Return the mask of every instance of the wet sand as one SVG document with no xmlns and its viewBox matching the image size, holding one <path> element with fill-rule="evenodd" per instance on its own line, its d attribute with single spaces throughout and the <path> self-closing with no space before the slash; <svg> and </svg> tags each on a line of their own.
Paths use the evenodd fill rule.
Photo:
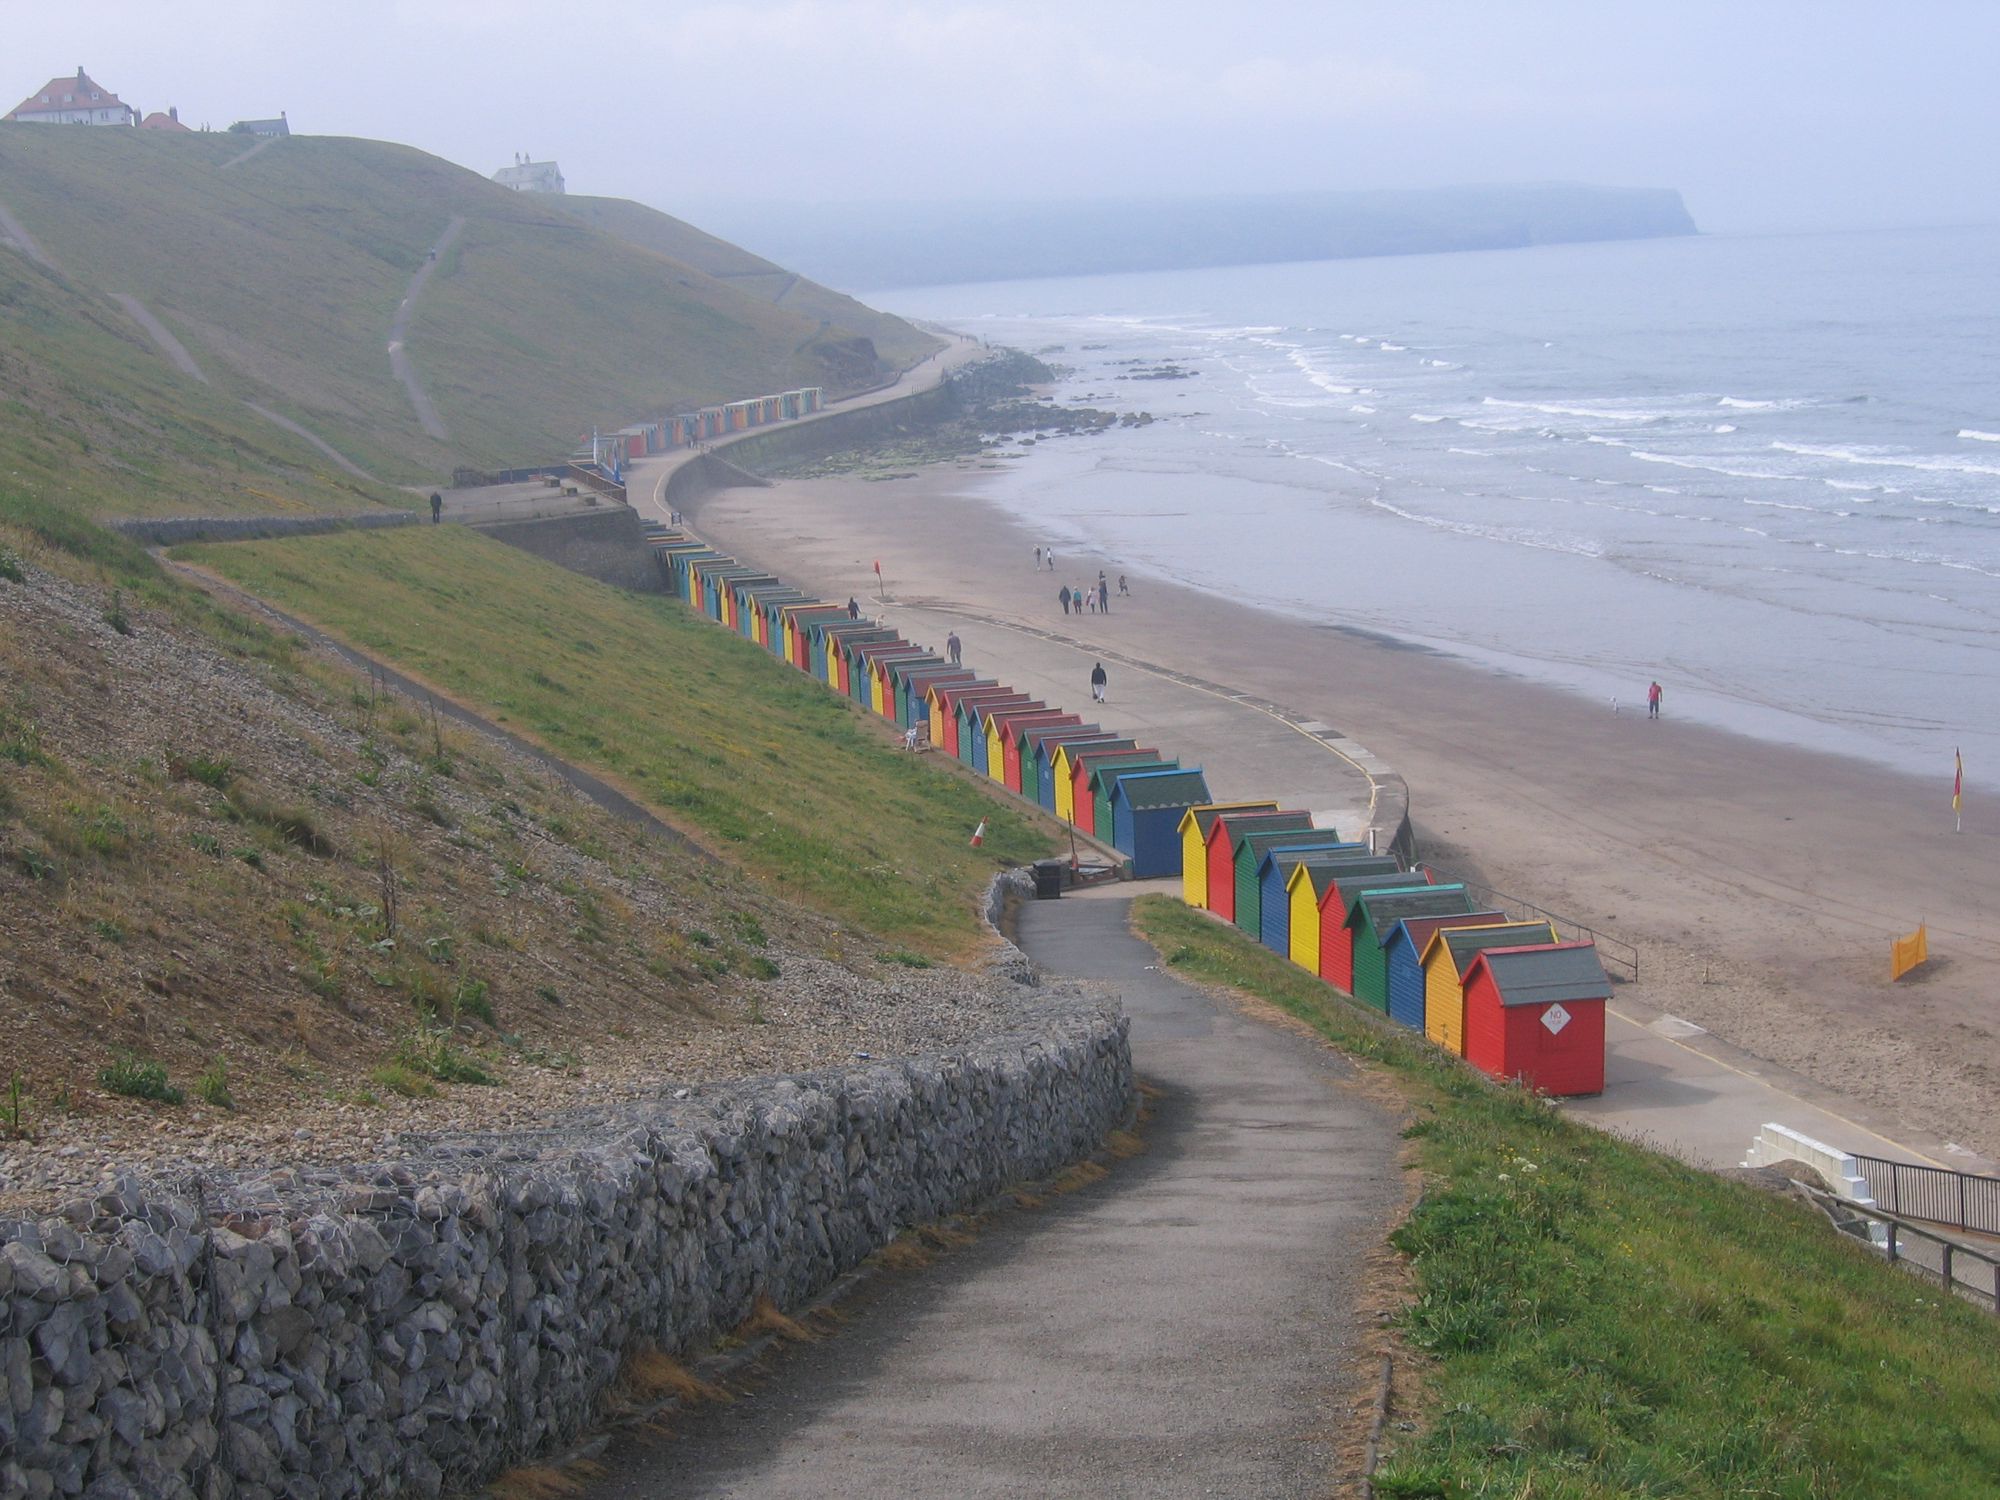
<svg viewBox="0 0 2000 1500">
<path fill-rule="evenodd" d="M 1640 683 L 1622 712 L 1444 655 L 1361 632 L 1310 624 L 1234 602 L 1131 573 L 1116 557 L 1061 556 L 1057 573 L 1033 568 L 1037 537 L 980 496 L 979 472 L 960 464 L 897 480 L 822 479 L 716 493 L 691 514 L 707 538 L 831 600 L 859 596 L 914 638 L 937 646 L 955 623 L 972 666 L 1047 679 L 1047 648 L 980 620 L 1071 632 L 1079 665 L 1062 706 L 1086 711 L 1092 647 L 1173 667 L 1307 713 L 1357 740 L 1407 777 L 1422 858 L 1634 944 L 1642 980 L 1620 987 L 1619 1003 L 1684 1019 L 1814 1082 L 1887 1137 L 1969 1171 L 1986 1167 L 1952 1146 L 2000 1159 L 2000 1007 L 1991 994 L 2000 930 L 1990 918 L 2000 881 L 2000 817 L 1972 800 L 1965 834 L 1953 835 L 1949 780 L 1921 781 L 1861 763 L 1678 722 L 1672 695 L 1659 722 L 1646 719 Z M 1186 764 L 1206 760 L 1215 796 L 1279 795 L 1314 806 L 1353 806 L 1353 779 L 1327 764 L 1325 789 L 1252 782 L 1291 732 L 1266 719 L 1250 744 L 1174 743 Z M 1064 619 L 1055 592 L 1100 570 L 1130 573 L 1134 595 L 1103 616 Z M 1933 962 L 1896 985 L 1888 982 L 1889 939 L 1928 920 Z M 1118 678 L 1097 719 L 1123 727 Z M 875 560 L 881 560 L 888 604 L 874 603 Z"/>
</svg>

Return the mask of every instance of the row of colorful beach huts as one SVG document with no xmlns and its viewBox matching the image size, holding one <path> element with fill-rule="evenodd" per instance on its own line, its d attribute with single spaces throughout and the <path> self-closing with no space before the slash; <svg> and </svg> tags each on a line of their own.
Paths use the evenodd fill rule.
<svg viewBox="0 0 2000 1500">
<path fill-rule="evenodd" d="M 649 522 L 648 539 L 668 589 L 692 607 L 1124 856 L 1136 879 L 1180 874 L 1183 897 L 1348 994 L 1498 1078 L 1517 1078 L 1551 1095 L 1602 1092 L 1608 979 L 1592 942 L 1561 941 L 1550 923 L 1514 921 L 1481 903 L 1464 884 L 1440 881 L 1272 802 L 1215 803 L 1202 770 L 930 651 L 846 605 L 817 600 L 679 530 Z"/>
<path fill-rule="evenodd" d="M 618 458 L 628 461 L 718 438 L 774 422 L 793 420 L 820 412 L 824 405 L 823 388 L 811 387 L 719 405 L 623 428 L 609 435 Z"/>
</svg>

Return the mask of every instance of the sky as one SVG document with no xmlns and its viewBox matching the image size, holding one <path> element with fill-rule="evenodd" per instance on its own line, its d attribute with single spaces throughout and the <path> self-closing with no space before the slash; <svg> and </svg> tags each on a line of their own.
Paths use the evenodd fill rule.
<svg viewBox="0 0 2000 1500">
<path fill-rule="evenodd" d="M 695 220 L 739 202 L 1076 198 L 1550 181 L 1679 188 L 1704 231 L 1754 233 L 2000 220 L 2000 0 L 1378 0 L 1064 0 L 769 0 L 763 4 L 612 0 L 352 0 L 307 6 L 295 0 L 0 0 L 0 111 L 77 66 L 146 112 L 173 104 L 195 125 L 287 112 L 296 131 L 400 140 L 489 174 L 520 152 L 558 160 L 572 192 L 631 197 Z"/>
</svg>

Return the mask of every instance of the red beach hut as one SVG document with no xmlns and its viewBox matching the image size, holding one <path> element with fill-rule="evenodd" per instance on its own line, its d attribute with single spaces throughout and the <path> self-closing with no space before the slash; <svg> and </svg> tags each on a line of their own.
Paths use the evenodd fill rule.
<svg viewBox="0 0 2000 1500">
<path fill-rule="evenodd" d="M 1242 838 L 1253 832 L 1307 829 L 1312 826 L 1310 813 L 1296 810 L 1276 810 L 1226 814 L 1216 819 L 1209 828 L 1207 842 L 1207 909 L 1233 923 L 1235 915 L 1234 856 Z"/>
<path fill-rule="evenodd" d="M 1482 950 L 1475 958 L 1465 980 L 1467 1060 L 1496 1078 L 1517 1079 L 1543 1093 L 1566 1096 L 1602 1093 L 1604 1085 L 1605 1008 L 1611 986 L 1592 943 L 1576 942 Z"/>
</svg>

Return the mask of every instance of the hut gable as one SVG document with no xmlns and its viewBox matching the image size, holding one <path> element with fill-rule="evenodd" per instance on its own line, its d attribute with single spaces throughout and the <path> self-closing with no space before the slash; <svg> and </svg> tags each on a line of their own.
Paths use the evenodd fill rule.
<svg viewBox="0 0 2000 1500">
<path fill-rule="evenodd" d="M 1468 982 L 1482 964 L 1490 975 L 1502 1006 L 1541 1005 L 1609 999 L 1610 982 L 1592 943 L 1575 943 L 1508 948 L 1490 948 L 1478 953 L 1467 973 Z"/>
<path fill-rule="evenodd" d="M 1445 929 L 1434 935 L 1433 943 L 1442 943 L 1449 954 L 1454 969 L 1462 982 L 1476 956 L 1485 949 L 1536 945 L 1555 942 L 1554 930 L 1546 922 L 1497 924 L 1490 927 L 1455 929 Z M 1535 938 L 1536 933 L 1546 933 L 1546 938 Z"/>
<path fill-rule="evenodd" d="M 1135 811 L 1166 807 L 1187 807 L 1193 798 L 1207 795 L 1205 779 L 1200 769 L 1193 768 L 1174 772 L 1130 775 L 1119 779 L 1113 795 L 1121 798 Z"/>
<path fill-rule="evenodd" d="M 1408 890 L 1383 889 L 1363 892 L 1358 896 L 1348 919 L 1349 925 L 1358 929 L 1365 923 L 1371 924 L 1373 933 L 1385 936 L 1400 921 L 1408 918 L 1462 913 L 1470 910 L 1470 901 L 1462 886 L 1452 885 Z"/>
</svg>

